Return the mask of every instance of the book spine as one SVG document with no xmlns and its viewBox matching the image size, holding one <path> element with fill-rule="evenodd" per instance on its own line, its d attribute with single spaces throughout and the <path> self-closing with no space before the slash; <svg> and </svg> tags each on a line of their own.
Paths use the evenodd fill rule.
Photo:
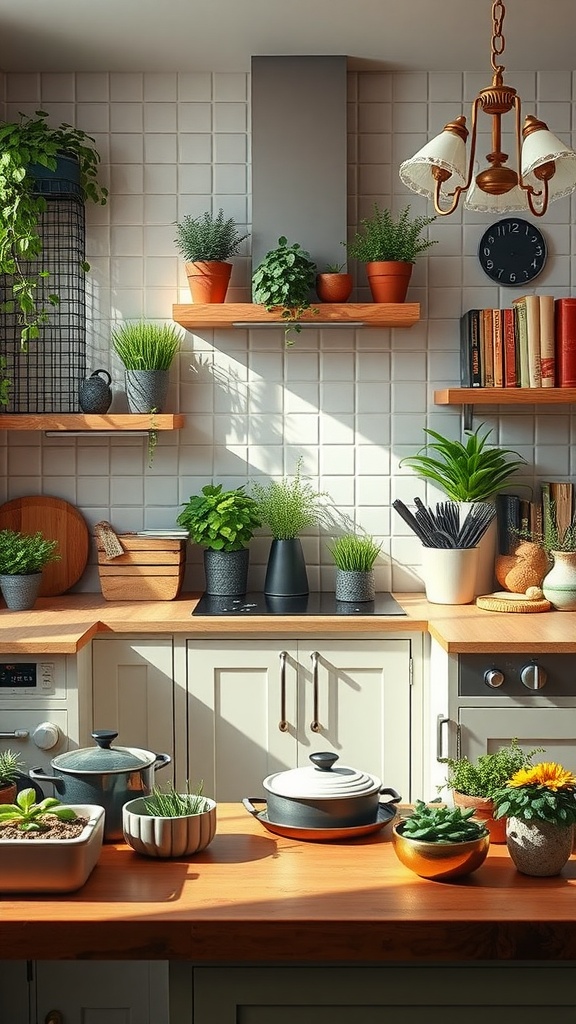
<svg viewBox="0 0 576 1024">
<path fill-rule="evenodd" d="M 517 358 L 514 313 L 513 308 L 506 308 L 501 311 L 502 317 L 503 347 L 504 377 L 504 387 L 518 387 L 517 372 Z"/>
<path fill-rule="evenodd" d="M 528 365 L 529 387 L 534 388 L 541 387 L 540 339 L 540 321 L 539 296 L 535 295 L 526 295 L 527 330 L 528 352 Z"/>
<path fill-rule="evenodd" d="M 502 319 L 501 310 L 499 309 L 492 309 L 493 360 L 494 386 L 500 388 L 504 386 L 503 340 L 502 327 Z"/>
<path fill-rule="evenodd" d="M 513 305 L 515 316 L 516 338 L 518 363 L 517 361 L 517 375 L 519 386 L 524 388 L 529 386 L 528 365 L 528 350 L 527 327 L 526 300 L 523 298 L 517 300 L 513 300 Z"/>
<path fill-rule="evenodd" d="M 556 377 L 557 386 L 561 388 L 576 388 L 576 298 L 561 298 L 555 300 L 555 343 Z"/>
<path fill-rule="evenodd" d="M 479 309 L 470 309 L 463 314 L 460 321 L 461 387 L 480 387 L 481 380 L 480 373 L 479 328 Z"/>
<path fill-rule="evenodd" d="M 551 388 L 555 386 L 556 373 L 555 368 L 555 342 L 554 319 L 554 297 L 550 295 L 541 295 L 539 299 L 540 313 L 540 354 L 541 376 L 541 386 Z"/>
<path fill-rule="evenodd" d="M 493 335 L 492 320 L 492 309 L 481 309 L 481 365 L 483 368 L 483 374 L 482 385 L 485 387 L 494 387 L 494 381 Z"/>
</svg>

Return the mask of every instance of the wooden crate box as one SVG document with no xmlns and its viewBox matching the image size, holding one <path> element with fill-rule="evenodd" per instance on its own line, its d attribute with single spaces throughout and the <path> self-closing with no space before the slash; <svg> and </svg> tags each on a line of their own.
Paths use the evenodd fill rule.
<svg viewBox="0 0 576 1024">
<path fill-rule="evenodd" d="M 132 535 L 119 535 L 118 539 L 124 549 L 124 554 L 109 558 L 101 541 L 97 538 L 98 565 L 102 594 L 106 600 L 174 600 L 178 595 L 183 584 L 186 556 L 186 541 L 177 539 L 151 538 Z"/>
</svg>

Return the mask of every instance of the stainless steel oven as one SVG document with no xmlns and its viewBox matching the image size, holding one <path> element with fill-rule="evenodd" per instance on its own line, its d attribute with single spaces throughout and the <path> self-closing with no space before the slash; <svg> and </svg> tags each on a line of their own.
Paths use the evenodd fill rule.
<svg viewBox="0 0 576 1024">
<path fill-rule="evenodd" d="M 70 684 L 68 656 L 60 654 L 39 656 L 27 655 L 0 656 L 0 749 L 11 749 L 20 754 L 27 769 L 37 765 L 49 768 L 51 759 L 57 754 L 70 748 L 70 699 L 75 700 Z"/>
<path fill-rule="evenodd" d="M 540 759 L 559 762 L 576 773 L 576 655 L 546 653 L 537 655 L 507 654 L 494 655 L 478 654 L 463 654 L 452 656 L 448 682 L 448 715 L 439 713 L 437 717 L 436 746 L 437 757 L 466 755 L 473 761 L 483 753 L 495 751 L 515 737 L 524 749 L 540 746 L 545 748 Z"/>
</svg>

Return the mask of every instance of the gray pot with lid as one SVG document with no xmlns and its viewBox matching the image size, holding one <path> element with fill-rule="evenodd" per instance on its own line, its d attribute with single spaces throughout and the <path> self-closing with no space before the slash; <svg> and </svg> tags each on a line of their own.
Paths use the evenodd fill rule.
<svg viewBox="0 0 576 1024">
<path fill-rule="evenodd" d="M 105 810 L 104 839 L 118 841 L 123 840 L 122 823 L 122 808 L 127 801 L 139 796 L 149 796 L 155 783 L 155 771 L 170 764 L 171 756 L 165 753 L 157 754 L 142 748 L 111 746 L 118 733 L 110 730 L 99 730 L 91 733 L 96 743 L 94 747 L 71 750 L 58 755 L 50 761 L 54 775 L 47 775 L 40 766 L 29 770 L 29 778 L 42 784 L 49 783 L 54 785 L 54 795 L 64 804 L 93 804 L 103 806 Z"/>
<path fill-rule="evenodd" d="M 266 794 L 268 820 L 278 825 L 291 825 L 307 828 L 345 828 L 371 824 L 377 820 L 381 794 L 391 797 L 390 803 L 395 803 L 402 798 L 393 788 L 383 787 L 379 777 L 344 765 L 337 765 L 338 755 L 332 752 L 319 752 L 310 755 L 311 765 L 275 773 L 264 779 L 263 784 Z"/>
</svg>

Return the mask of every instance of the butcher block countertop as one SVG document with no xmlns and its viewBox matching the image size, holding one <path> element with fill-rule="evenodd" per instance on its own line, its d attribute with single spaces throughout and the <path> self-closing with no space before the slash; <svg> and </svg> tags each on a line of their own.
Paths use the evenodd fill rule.
<svg viewBox="0 0 576 1024">
<path fill-rule="evenodd" d="M 407 615 L 403 616 L 274 615 L 193 617 L 192 612 L 201 594 L 187 594 L 173 601 L 105 601 L 100 594 L 89 594 L 68 594 L 60 597 L 40 598 L 32 611 L 16 612 L 0 607 L 0 654 L 42 654 L 55 653 L 74 654 L 98 634 L 177 634 L 247 638 L 330 636 L 366 637 L 388 633 L 427 632 L 449 653 L 576 653 L 576 612 L 550 612 L 526 614 L 491 612 L 469 605 L 432 605 L 420 594 L 393 594 Z"/>
<path fill-rule="evenodd" d="M 218 804 L 217 834 L 204 853 L 182 860 L 157 860 L 139 856 L 124 844 L 105 844 L 95 869 L 85 885 L 75 893 L 0 898 L 0 945 L 3 959 L 173 959 L 205 964 L 385 963 L 393 961 L 576 960 L 576 861 L 572 857 L 558 877 L 536 879 L 517 873 L 505 846 L 493 845 L 484 864 L 469 877 L 445 883 L 421 879 L 399 863 L 392 847 L 390 822 L 378 833 L 353 840 L 324 843 L 298 841 L 272 834 L 240 804 Z"/>
</svg>

